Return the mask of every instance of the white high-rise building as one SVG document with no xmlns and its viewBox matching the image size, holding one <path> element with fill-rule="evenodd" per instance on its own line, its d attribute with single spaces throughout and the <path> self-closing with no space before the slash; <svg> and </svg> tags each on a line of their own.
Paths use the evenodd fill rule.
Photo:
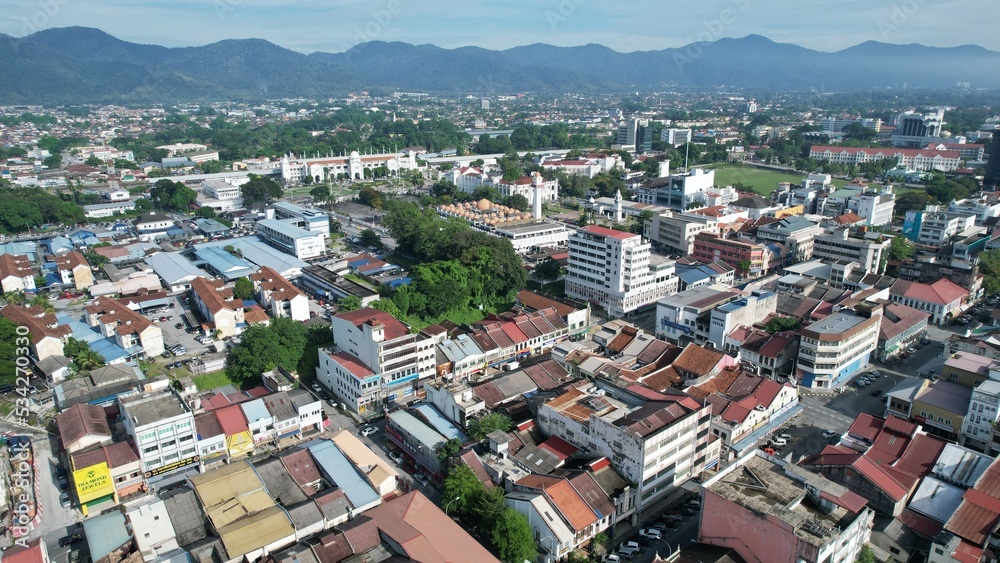
<svg viewBox="0 0 1000 563">
<path fill-rule="evenodd" d="M 566 292 L 568 296 L 591 302 L 607 310 L 609 315 L 618 316 L 656 301 L 670 292 L 672 286 L 676 292 L 676 279 L 673 275 L 672 263 L 650 265 L 651 244 L 639 235 L 591 225 L 572 234 L 569 239 L 569 260 L 566 278 Z"/>
</svg>

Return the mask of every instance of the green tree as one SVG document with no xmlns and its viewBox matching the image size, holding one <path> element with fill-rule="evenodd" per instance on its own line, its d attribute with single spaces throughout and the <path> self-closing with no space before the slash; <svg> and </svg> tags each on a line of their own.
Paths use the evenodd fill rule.
<svg viewBox="0 0 1000 563">
<path fill-rule="evenodd" d="M 491 433 L 497 430 L 508 432 L 512 426 L 512 422 L 509 417 L 501 413 L 491 412 L 480 417 L 469 420 L 467 427 L 469 433 L 475 440 L 481 440 Z"/>
<path fill-rule="evenodd" d="M 461 463 L 453 466 L 443 484 L 441 501 L 449 510 L 464 515 L 469 513 L 476 499 L 483 492 L 484 487 L 475 474 L 467 465 Z"/>
<path fill-rule="evenodd" d="M 338 313 L 350 312 L 361 308 L 361 300 L 357 296 L 351 295 L 346 297 L 339 299 L 337 303 L 337 309 Z"/>
<path fill-rule="evenodd" d="M 528 211 L 530 204 L 526 197 L 520 194 L 515 194 L 506 199 L 505 205 L 518 210 L 524 212 Z"/>
<path fill-rule="evenodd" d="M 436 453 L 438 458 L 443 461 L 455 454 L 461 449 L 461 441 L 456 438 L 452 438 L 442 444 L 438 448 Z"/>
<path fill-rule="evenodd" d="M 556 280 L 563 273 L 563 269 L 560 265 L 558 261 L 549 257 L 538 263 L 534 270 L 535 274 L 543 279 Z"/>
<path fill-rule="evenodd" d="M 223 250 L 229 253 L 234 256 L 241 257 L 242 259 L 243 254 L 241 250 L 236 248 L 234 245 L 230 244 L 224 246 Z"/>
<path fill-rule="evenodd" d="M 269 202 L 281 198 L 284 192 L 280 185 L 272 179 L 253 174 L 249 174 L 249 181 L 241 185 L 241 192 L 245 205 L 250 206 L 254 204 Z"/>
<path fill-rule="evenodd" d="M 63 354 L 67 357 L 71 359 L 79 371 L 89 371 L 105 364 L 105 358 L 98 353 L 93 351 L 88 342 L 69 337 L 64 346 Z"/>
<path fill-rule="evenodd" d="M 42 161 L 43 166 L 52 169 L 60 168 L 62 163 L 62 156 L 58 153 L 56 153 L 44 158 Z"/>
<path fill-rule="evenodd" d="M 17 342 L 17 325 L 5 318 L 0 317 L 0 384 L 15 384 L 16 374 Z"/>
<path fill-rule="evenodd" d="M 910 240 L 901 235 L 892 237 L 888 250 L 888 256 L 889 260 L 904 260 L 914 255 L 915 252 L 913 244 Z"/>
<path fill-rule="evenodd" d="M 397 318 L 403 316 L 402 313 L 397 305 L 392 299 L 387 298 L 383 298 L 370 303 L 370 308 L 384 311 Z"/>
<path fill-rule="evenodd" d="M 253 299 L 255 294 L 253 282 L 246 277 L 241 277 L 236 280 L 233 291 L 233 295 L 238 299 L 245 300 Z"/>
<path fill-rule="evenodd" d="M 979 256 L 979 261 L 980 271 L 984 276 L 983 286 L 987 294 L 992 295 L 1000 294 L 1000 249 L 995 249 L 982 252 Z"/>
<path fill-rule="evenodd" d="M 160 179 L 150 191 L 150 195 L 157 208 L 162 210 L 178 212 L 189 212 L 191 206 L 197 199 L 197 193 L 193 190 L 180 182 L 174 182 L 168 179 Z"/>
<path fill-rule="evenodd" d="M 749 275 L 752 264 L 750 260 L 744 259 L 738 260 L 737 267 L 740 274 L 745 276 Z"/>
<path fill-rule="evenodd" d="M 28 302 L 32 306 L 38 306 L 42 308 L 47 312 L 51 313 L 54 312 L 54 307 L 50 301 L 48 293 L 39 292 Z"/>
<path fill-rule="evenodd" d="M 307 341 L 305 325 L 287 318 L 276 318 L 271 321 L 270 325 L 252 325 L 243 332 L 240 344 L 230 349 L 228 375 L 235 381 L 242 383 L 250 383 L 258 381 L 262 373 L 280 367 L 294 372 L 305 350 Z"/>
<path fill-rule="evenodd" d="M 363 246 L 368 247 L 382 248 L 383 244 L 377 233 L 371 229 L 366 228 L 359 232 L 359 241 Z"/>
<path fill-rule="evenodd" d="M 216 218 L 217 214 L 213 208 L 206 206 L 202 206 L 197 209 L 195 213 L 196 216 L 209 219 Z"/>
<path fill-rule="evenodd" d="M 329 186 L 323 184 L 315 187 L 310 190 L 310 194 L 315 200 L 323 202 L 327 201 L 330 197 L 331 193 Z"/>
<path fill-rule="evenodd" d="M 507 508 L 500 516 L 493 527 L 490 536 L 494 547 L 500 555 L 500 559 L 509 563 L 517 563 L 534 560 L 537 550 L 537 546 L 532 534 L 531 528 L 527 518 L 512 508 Z"/>
<path fill-rule="evenodd" d="M 474 521 L 479 524 L 482 529 L 489 530 L 494 523 L 498 521 L 501 515 L 507 508 L 505 501 L 505 492 L 503 487 L 493 487 L 489 488 L 484 488 L 473 500 L 470 510 L 470 514 Z"/>
<path fill-rule="evenodd" d="M 774 333 L 798 329 L 800 324 L 798 320 L 790 317 L 775 317 L 769 321 L 765 326 L 765 330 L 769 333 L 774 334 Z"/>
<path fill-rule="evenodd" d="M 105 165 L 104 161 L 97 157 L 93 155 L 89 156 L 83 163 L 87 165 L 93 167 L 101 167 Z"/>
<path fill-rule="evenodd" d="M 858 556 L 856 560 L 857 563 L 876 563 L 876 558 L 874 552 L 871 547 L 867 543 L 860 548 Z"/>
</svg>

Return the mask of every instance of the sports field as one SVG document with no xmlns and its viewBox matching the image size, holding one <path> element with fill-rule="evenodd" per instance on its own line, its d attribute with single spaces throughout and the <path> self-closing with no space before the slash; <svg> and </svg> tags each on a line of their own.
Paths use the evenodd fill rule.
<svg viewBox="0 0 1000 563">
<path fill-rule="evenodd" d="M 715 186 L 726 186 L 741 183 L 746 186 L 751 187 L 758 193 L 766 196 L 776 189 L 778 184 L 782 182 L 789 182 L 796 186 L 805 178 L 805 174 L 788 173 L 745 166 L 724 166 L 715 169 Z M 840 188 L 848 182 L 834 178 L 833 183 Z"/>
</svg>

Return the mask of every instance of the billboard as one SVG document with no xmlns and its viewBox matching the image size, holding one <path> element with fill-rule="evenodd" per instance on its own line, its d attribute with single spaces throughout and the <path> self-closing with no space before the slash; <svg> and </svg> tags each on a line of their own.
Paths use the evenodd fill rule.
<svg viewBox="0 0 1000 563">
<path fill-rule="evenodd" d="M 75 485 L 79 502 L 83 504 L 96 499 L 115 494 L 114 482 L 111 475 L 110 470 L 106 462 L 102 462 L 73 472 L 73 481 Z"/>
</svg>

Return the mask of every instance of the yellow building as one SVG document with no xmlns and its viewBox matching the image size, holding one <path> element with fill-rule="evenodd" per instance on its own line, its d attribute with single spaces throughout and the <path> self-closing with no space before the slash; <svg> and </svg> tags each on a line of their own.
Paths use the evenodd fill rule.
<svg viewBox="0 0 1000 563">
<path fill-rule="evenodd" d="M 214 411 L 226 436 L 227 449 L 231 458 L 235 458 L 252 453 L 254 449 L 254 442 L 242 410 L 237 404 Z"/>
<path fill-rule="evenodd" d="M 962 351 L 953 353 L 946 360 L 942 368 L 941 378 L 971 387 L 976 387 L 989 378 L 990 367 L 997 361 L 988 357 Z"/>
<path fill-rule="evenodd" d="M 83 514 L 87 515 L 92 508 L 109 503 L 109 506 L 118 503 L 114 480 L 107 462 L 103 461 L 86 467 L 73 467 L 72 478 L 77 498 Z"/>
<path fill-rule="evenodd" d="M 956 382 L 944 380 L 925 382 L 917 393 L 911 408 L 911 417 L 917 422 L 921 424 L 927 433 L 949 440 L 956 440 L 962 431 L 964 419 L 971 399 L 973 388 Z"/>
</svg>

